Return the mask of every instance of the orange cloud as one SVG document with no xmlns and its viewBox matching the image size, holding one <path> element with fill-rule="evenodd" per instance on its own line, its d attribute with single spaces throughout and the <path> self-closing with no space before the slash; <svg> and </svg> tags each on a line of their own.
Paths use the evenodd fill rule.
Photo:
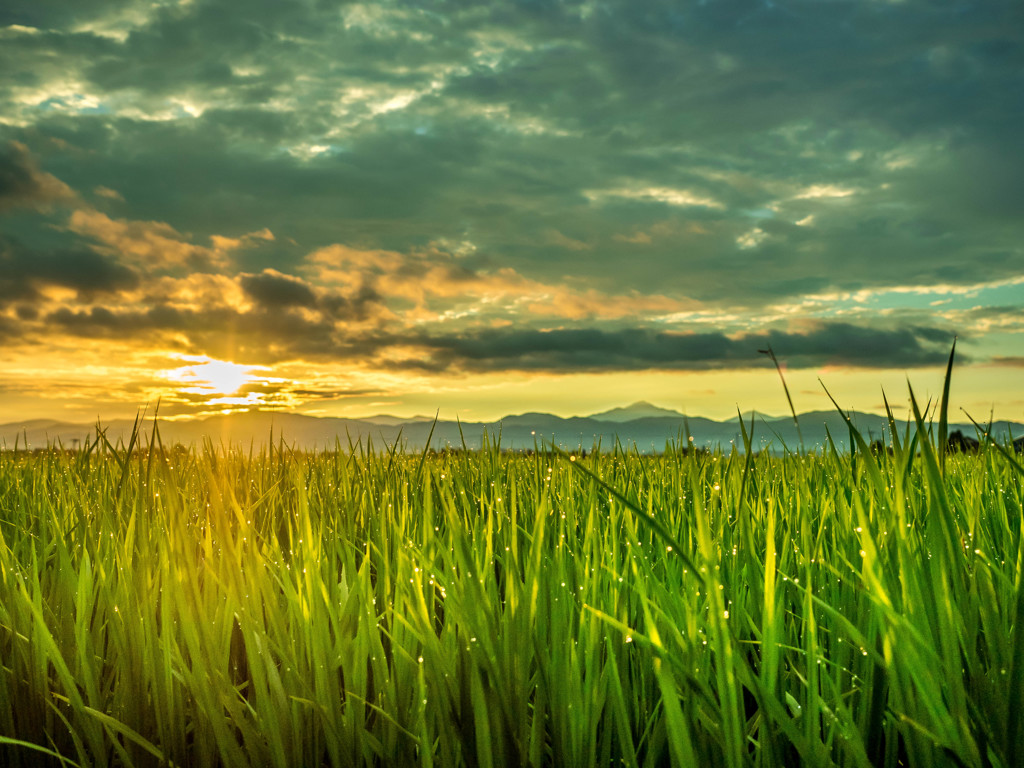
<svg viewBox="0 0 1024 768">
<path fill-rule="evenodd" d="M 144 295 L 141 291 L 137 299 L 145 302 L 165 304 L 179 309 L 198 310 L 211 307 L 228 307 L 239 311 L 248 309 L 251 305 L 236 279 L 223 275 L 208 273 L 196 273 L 183 277 L 162 276 L 147 286 Z"/>
<path fill-rule="evenodd" d="M 266 229 L 244 235 L 238 239 L 215 235 L 211 237 L 211 245 L 207 247 L 190 242 L 189 237 L 165 222 L 114 219 L 95 209 L 84 207 L 72 212 L 67 229 L 77 234 L 91 238 L 102 245 L 96 250 L 124 259 L 144 268 L 161 269 L 172 267 L 209 268 L 225 266 L 232 251 L 251 246 L 260 241 L 274 240 L 273 233 Z"/>
<path fill-rule="evenodd" d="M 533 315 L 566 319 L 602 318 L 611 319 L 677 312 L 696 307 L 696 302 L 658 295 L 628 294 L 609 294 L 593 289 L 580 290 L 565 284 L 546 283 L 528 278 L 510 267 L 487 271 L 470 269 L 451 253 L 436 249 L 408 254 L 379 250 L 362 250 L 336 244 L 314 251 L 307 259 L 307 270 L 317 283 L 353 289 L 359 287 L 371 288 L 387 300 L 409 301 L 414 307 L 401 313 L 410 321 L 418 323 L 449 320 L 473 315 L 516 314 L 523 310 Z M 461 308 L 453 311 L 452 303 Z"/>
</svg>

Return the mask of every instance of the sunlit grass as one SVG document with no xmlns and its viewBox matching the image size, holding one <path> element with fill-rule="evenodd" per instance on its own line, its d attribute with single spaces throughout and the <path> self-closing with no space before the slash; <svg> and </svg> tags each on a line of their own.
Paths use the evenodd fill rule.
<svg viewBox="0 0 1024 768">
<path fill-rule="evenodd" d="M 0 453 L 0 739 L 1 764 L 251 766 L 454 765 L 1015 766 L 1023 759 L 1024 628 L 1021 472 L 1009 456 L 989 445 L 976 457 L 934 451 L 923 424 L 892 425 L 893 453 L 794 455 L 694 453 L 672 447 L 655 457 L 620 450 L 580 457 L 485 450 L 420 456 L 365 448 L 312 455 L 278 450 L 255 455 L 200 449 L 136 450 L 97 445 L 78 452 Z"/>
</svg>

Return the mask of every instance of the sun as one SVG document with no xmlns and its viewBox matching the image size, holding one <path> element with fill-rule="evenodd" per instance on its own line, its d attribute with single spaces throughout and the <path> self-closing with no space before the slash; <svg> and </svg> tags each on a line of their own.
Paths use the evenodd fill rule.
<svg viewBox="0 0 1024 768">
<path fill-rule="evenodd" d="M 247 384 L 257 379 L 251 372 L 251 367 L 226 361 L 213 360 L 191 368 L 197 382 L 205 385 L 216 394 L 229 395 L 235 394 Z"/>
<path fill-rule="evenodd" d="M 260 377 L 253 374 L 263 367 L 247 365 L 205 357 L 190 358 L 195 364 L 182 367 L 169 372 L 169 377 L 177 381 L 191 385 L 193 393 L 205 395 L 217 395 L 226 396 L 235 395 L 247 385 L 259 381 Z"/>
</svg>

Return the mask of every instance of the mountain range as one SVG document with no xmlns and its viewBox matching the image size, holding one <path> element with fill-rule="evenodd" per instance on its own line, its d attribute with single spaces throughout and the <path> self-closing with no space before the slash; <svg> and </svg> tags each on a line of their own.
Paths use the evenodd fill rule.
<svg viewBox="0 0 1024 768">
<path fill-rule="evenodd" d="M 529 449 L 554 443 L 563 448 L 609 448 L 617 442 L 641 452 L 661 452 L 669 441 L 686 442 L 690 437 L 694 446 L 709 448 L 744 445 L 738 418 L 722 421 L 690 416 L 643 402 L 582 417 L 561 417 L 545 413 L 524 413 L 489 422 L 434 421 L 433 417 L 419 416 L 409 418 L 381 415 L 357 419 L 313 416 L 275 411 L 251 411 L 190 420 L 158 421 L 162 443 L 201 444 L 208 439 L 214 446 L 263 447 L 271 439 L 296 449 L 311 450 L 371 445 L 380 449 L 398 444 L 404 450 L 422 450 L 429 437 L 432 448 L 479 448 L 484 439 L 508 449 Z M 54 420 L 34 420 L 0 425 L 0 449 L 39 448 L 55 443 L 71 449 L 95 438 L 97 425 L 67 423 Z M 836 411 L 815 411 L 797 416 L 806 449 L 823 448 L 829 434 L 839 449 L 846 448 L 850 438 L 842 415 Z M 792 418 L 744 414 L 748 431 L 753 423 L 754 445 L 772 450 L 798 449 L 801 440 Z M 848 415 L 867 440 L 889 440 L 888 420 L 882 416 L 852 411 Z M 127 442 L 134 421 L 115 420 L 100 426 L 111 443 Z M 1024 435 L 1023 423 L 1001 421 L 992 423 L 992 435 L 998 440 Z M 950 424 L 949 431 L 961 430 L 965 435 L 976 436 L 976 428 L 969 424 Z M 144 427 L 144 439 L 148 439 L 153 427 L 151 419 Z M 907 422 L 897 422 L 902 432 Z"/>
</svg>

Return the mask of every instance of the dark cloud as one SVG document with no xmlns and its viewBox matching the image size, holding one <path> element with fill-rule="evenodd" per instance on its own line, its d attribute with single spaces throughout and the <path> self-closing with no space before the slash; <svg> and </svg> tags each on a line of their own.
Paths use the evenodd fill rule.
<svg viewBox="0 0 1024 768">
<path fill-rule="evenodd" d="M 312 307 L 317 303 L 316 295 L 308 283 L 298 278 L 282 274 L 274 270 L 268 269 L 259 274 L 243 274 L 240 278 L 240 283 L 244 291 L 261 306 L 269 308 L 277 308 L 293 306 Z"/>
<path fill-rule="evenodd" d="M 347 296 L 335 291 L 326 293 L 319 298 L 318 307 L 328 316 L 340 320 L 367 320 L 376 312 L 382 309 L 384 305 L 384 298 L 370 285 L 363 285 Z"/>
<path fill-rule="evenodd" d="M 539 370 L 568 372 L 591 371 L 735 369 L 767 364 L 758 350 L 771 346 L 780 360 L 795 368 L 835 365 L 870 368 L 913 367 L 943 364 L 954 335 L 947 330 L 925 326 L 888 328 L 839 323 L 819 323 L 806 330 L 727 335 L 720 332 L 682 333 L 643 328 L 531 330 L 491 329 L 441 335 L 362 331 L 342 328 L 324 320 L 311 320 L 287 311 L 241 313 L 227 308 L 198 311 L 159 306 L 143 311 L 117 311 L 97 306 L 81 311 L 64 307 L 49 314 L 46 321 L 77 335 L 126 337 L 165 332 L 186 333 L 195 352 L 222 355 L 228 343 L 233 354 L 244 353 L 266 361 L 302 357 L 341 361 L 379 361 L 391 367 L 437 371 Z M 394 350 L 421 349 L 422 355 L 395 361 Z"/>
<path fill-rule="evenodd" d="M 845 323 L 826 323 L 805 332 L 774 331 L 730 336 L 718 332 L 678 333 L 641 329 L 606 331 L 593 329 L 536 331 L 490 330 L 472 334 L 416 338 L 416 343 L 431 351 L 427 357 L 402 363 L 408 367 L 441 370 L 451 367 L 469 370 L 499 370 L 503 369 L 569 371 L 742 368 L 764 364 L 759 350 L 771 345 L 779 359 L 796 368 L 836 365 L 874 368 L 911 367 L 941 364 L 947 356 L 953 336 L 950 332 L 932 328 L 868 328 Z"/>
<path fill-rule="evenodd" d="M 371 285 L 364 285 L 346 295 L 337 291 L 315 291 L 310 283 L 296 277 L 282 274 L 272 269 L 266 269 L 260 274 L 242 274 L 238 280 L 244 291 L 261 308 L 269 312 L 295 307 L 320 310 L 325 316 L 337 320 L 364 320 L 383 305 L 383 299 Z"/>
<path fill-rule="evenodd" d="M 344 397 L 350 397 L 376 394 L 380 394 L 382 390 L 371 388 L 290 388 L 288 393 L 306 400 L 332 400 Z"/>
<path fill-rule="evenodd" d="M 12 141 L 0 151 L 0 212 L 13 207 L 33 207 L 62 199 L 70 198 L 72 194 L 69 188 L 50 174 L 42 172 L 24 144 Z"/>
<path fill-rule="evenodd" d="M 21 324 L 7 317 L 0 316 L 0 346 L 10 345 L 22 340 L 23 336 L 23 328 Z"/>
<path fill-rule="evenodd" d="M 45 28 L 67 28 L 81 22 L 115 14 L 140 3 L 135 0 L 76 0 L 70 3 L 65 0 L 8 0 L 0 9 L 0 25 L 16 25 Z"/>
<path fill-rule="evenodd" d="M 20 242 L 0 237 L 0 301 L 36 298 L 40 286 L 49 285 L 74 289 L 82 298 L 134 288 L 139 285 L 140 277 L 134 270 L 96 252 L 82 248 L 47 250 L 29 248 Z"/>
<path fill-rule="evenodd" d="M 82 337 L 127 340 L 150 339 L 172 343 L 183 350 L 231 359 L 241 356 L 268 362 L 312 356 L 326 356 L 337 348 L 334 322 L 324 319 L 312 319 L 288 310 L 243 312 L 224 306 L 201 309 L 182 308 L 164 304 L 143 308 L 112 308 L 105 306 L 61 307 L 47 314 L 44 319 L 51 328 Z"/>
</svg>

